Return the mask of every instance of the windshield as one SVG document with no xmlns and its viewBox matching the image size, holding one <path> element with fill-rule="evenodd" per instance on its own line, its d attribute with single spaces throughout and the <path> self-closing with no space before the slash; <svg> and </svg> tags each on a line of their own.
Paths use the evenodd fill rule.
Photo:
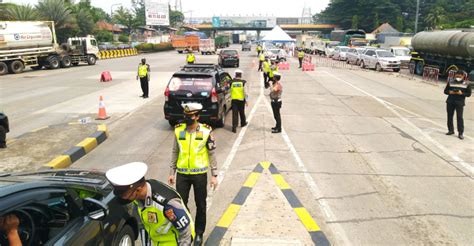
<svg viewBox="0 0 474 246">
<path fill-rule="evenodd" d="M 377 55 L 380 57 L 394 57 L 394 56 L 391 52 L 385 51 L 376 51 Z"/>
<path fill-rule="evenodd" d="M 191 91 L 192 93 L 206 91 L 210 91 L 212 88 L 212 77 L 173 77 L 170 81 L 169 85 L 168 87 L 170 91 L 178 91 L 182 90 Z"/>
<path fill-rule="evenodd" d="M 279 50 L 270 50 L 271 53 L 275 54 L 279 54 Z"/>
<path fill-rule="evenodd" d="M 365 49 L 357 49 L 357 53 L 359 54 L 363 54 L 364 50 Z"/>
<path fill-rule="evenodd" d="M 346 52 L 350 49 L 349 48 L 341 47 L 340 50 L 342 52 Z"/>
<path fill-rule="evenodd" d="M 393 51 L 395 56 L 409 56 L 409 50 L 405 49 L 394 49 Z"/>
<path fill-rule="evenodd" d="M 225 50 L 224 49 L 223 54 L 230 55 L 237 55 L 237 51 L 233 50 Z"/>
</svg>

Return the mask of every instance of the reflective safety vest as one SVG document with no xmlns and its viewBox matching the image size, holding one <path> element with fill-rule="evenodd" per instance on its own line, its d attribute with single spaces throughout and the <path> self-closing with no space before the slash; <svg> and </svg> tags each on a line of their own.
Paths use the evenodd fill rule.
<svg viewBox="0 0 474 246">
<path fill-rule="evenodd" d="M 211 128 L 210 128 L 203 124 L 199 124 L 199 125 L 195 132 L 189 133 L 186 129 L 186 124 L 180 124 L 175 127 L 175 135 L 178 143 L 179 149 L 179 154 L 177 162 L 177 173 L 192 175 L 197 174 L 207 173 L 209 165 L 208 149 L 206 145 L 209 137 L 210 137 Z"/>
<path fill-rule="evenodd" d="M 278 72 L 278 67 L 276 64 L 275 66 L 271 66 L 270 68 L 269 75 L 270 78 L 273 78 L 274 74 L 274 72 Z"/>
<path fill-rule="evenodd" d="M 263 53 L 261 53 L 259 57 L 259 59 L 262 63 L 265 59 L 265 57 Z"/>
<path fill-rule="evenodd" d="M 168 219 L 165 215 L 164 206 L 168 206 L 165 204 L 160 204 L 152 197 L 152 206 L 140 208 L 137 201 L 133 201 L 137 208 L 138 214 L 146 231 L 151 239 L 153 245 L 177 246 L 178 242 L 179 232 Z M 167 186 L 154 180 L 147 180 L 152 189 L 152 196 L 158 196 L 169 201 L 174 198 L 180 198 L 179 194 L 178 194 L 170 188 L 163 188 Z M 192 236 L 194 239 L 194 223 L 188 211 L 186 213 L 191 221 L 190 221 L 188 226 L 191 226 Z M 154 189 L 159 187 L 158 191 Z M 184 209 L 186 207 L 182 204 Z"/>
<path fill-rule="evenodd" d="M 298 58 L 303 58 L 305 54 L 303 51 L 299 51 L 298 54 Z"/>
<path fill-rule="evenodd" d="M 235 80 L 231 82 L 231 99 L 234 100 L 241 100 L 241 101 L 245 100 L 245 96 L 244 89 L 245 84 L 244 81 L 236 79 L 237 80 Z"/>
<path fill-rule="evenodd" d="M 257 51 L 261 51 L 262 49 L 262 47 L 261 46 L 257 46 Z"/>
<path fill-rule="evenodd" d="M 146 77 L 148 73 L 148 65 L 146 64 L 144 65 L 140 64 L 138 70 L 138 74 L 140 78 Z"/>
<path fill-rule="evenodd" d="M 190 63 L 195 61 L 195 55 L 191 53 L 192 54 L 188 54 L 187 57 L 187 62 Z"/>
<path fill-rule="evenodd" d="M 266 59 L 263 63 L 263 72 L 268 73 L 270 72 L 270 64 Z"/>
</svg>

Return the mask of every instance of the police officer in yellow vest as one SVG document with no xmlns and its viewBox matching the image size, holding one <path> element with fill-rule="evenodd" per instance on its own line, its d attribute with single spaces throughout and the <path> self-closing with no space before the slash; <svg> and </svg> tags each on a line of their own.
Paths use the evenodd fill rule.
<svg viewBox="0 0 474 246">
<path fill-rule="evenodd" d="M 151 179 L 144 179 L 148 168 L 145 163 L 138 162 L 134 162 L 113 168 L 107 171 L 105 175 L 114 188 L 114 193 L 123 204 L 133 202 L 137 207 L 138 214 L 144 227 L 145 233 L 141 232 L 143 245 L 150 245 L 150 241 L 155 245 L 164 245 L 168 246 L 179 245 L 191 245 L 194 237 L 194 225 L 192 219 L 179 194 L 174 189 L 159 181 Z"/>
<path fill-rule="evenodd" d="M 262 47 L 259 43 L 256 48 L 257 52 L 257 56 L 261 55 L 259 54 L 264 52 L 262 52 Z"/>
<path fill-rule="evenodd" d="M 302 66 L 302 64 L 305 53 L 304 52 L 301 48 L 298 53 L 299 67 L 300 69 Z"/>
<path fill-rule="evenodd" d="M 273 60 L 272 62 L 271 60 L 271 64 L 270 69 L 268 74 L 269 80 L 270 81 L 274 82 L 274 73 L 278 72 L 278 65 L 276 60 Z M 267 90 L 270 86 L 269 82 L 268 82 L 265 85 L 265 87 Z"/>
<path fill-rule="evenodd" d="M 269 83 L 268 82 L 271 63 L 268 56 L 265 56 L 265 59 L 263 63 L 263 71 L 264 85 L 266 88 L 269 87 Z M 268 83 L 268 87 L 267 85 Z"/>
<path fill-rule="evenodd" d="M 146 59 L 144 58 L 142 58 L 141 62 L 138 67 L 137 80 L 140 79 L 140 83 L 141 87 L 143 93 L 141 97 L 146 98 L 148 98 L 149 88 L 150 72 L 150 68 L 149 64 L 146 63 Z"/>
<path fill-rule="evenodd" d="M 240 70 L 235 70 L 235 78 L 231 81 L 230 86 L 231 90 L 232 118 L 232 132 L 236 133 L 236 129 L 238 124 L 239 114 L 240 116 L 240 123 L 241 127 L 245 127 L 247 124 L 245 113 L 245 106 L 248 106 L 247 102 L 248 96 L 246 92 L 246 81 L 242 79 L 243 72 Z"/>
<path fill-rule="evenodd" d="M 194 64 L 195 60 L 195 57 L 194 52 L 193 54 L 191 50 L 189 54 L 188 52 L 186 59 L 188 64 Z"/>
<path fill-rule="evenodd" d="M 171 185 L 175 183 L 175 174 L 176 176 L 176 189 L 183 199 L 184 204 L 187 206 L 191 186 L 193 186 L 196 206 L 196 217 L 195 221 L 196 239 L 194 245 L 201 245 L 206 225 L 206 213 L 207 205 L 206 201 L 207 195 L 208 171 L 211 170 L 211 178 L 210 185 L 214 190 L 217 186 L 217 163 L 214 152 L 216 146 L 211 127 L 198 122 L 199 118 L 199 114 L 202 109 L 202 105 L 198 103 L 188 103 L 182 105 L 185 117 L 183 123 L 176 125 L 174 130 L 175 138 L 172 151 L 172 155 L 170 169 L 170 175 L 167 182 Z"/>
<path fill-rule="evenodd" d="M 258 71 L 263 71 L 263 66 L 262 68 L 263 63 L 265 60 L 265 56 L 262 52 L 259 56 L 259 64 Z"/>
</svg>

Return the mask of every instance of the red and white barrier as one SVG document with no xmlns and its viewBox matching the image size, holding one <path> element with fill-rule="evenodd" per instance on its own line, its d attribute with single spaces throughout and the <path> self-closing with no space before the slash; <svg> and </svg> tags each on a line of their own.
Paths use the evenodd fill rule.
<svg viewBox="0 0 474 246">
<path fill-rule="evenodd" d="M 432 67 L 426 66 L 424 68 L 423 74 L 423 78 L 424 80 L 437 82 L 438 81 L 439 73 L 439 68 Z"/>
<path fill-rule="evenodd" d="M 315 67 L 313 63 L 312 62 L 312 57 L 310 55 L 306 55 L 306 53 L 303 59 L 302 70 L 303 71 L 314 71 L 315 69 Z"/>
<path fill-rule="evenodd" d="M 112 81 L 112 77 L 109 71 L 105 71 L 101 73 L 100 82 L 105 82 Z"/>
<path fill-rule="evenodd" d="M 278 63 L 278 66 L 279 70 L 289 70 L 290 68 L 289 63 L 285 61 L 286 62 L 282 62 Z"/>
</svg>

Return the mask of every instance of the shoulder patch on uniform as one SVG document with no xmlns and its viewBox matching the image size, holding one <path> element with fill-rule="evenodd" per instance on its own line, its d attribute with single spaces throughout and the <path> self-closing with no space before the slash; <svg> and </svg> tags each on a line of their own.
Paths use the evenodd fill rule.
<svg viewBox="0 0 474 246">
<path fill-rule="evenodd" d="M 210 130 L 212 130 L 212 127 L 210 125 L 202 123 L 204 124 L 202 125 Z"/>
<path fill-rule="evenodd" d="M 179 123 L 177 124 L 173 127 L 177 128 L 181 126 L 183 124 Z"/>
</svg>

